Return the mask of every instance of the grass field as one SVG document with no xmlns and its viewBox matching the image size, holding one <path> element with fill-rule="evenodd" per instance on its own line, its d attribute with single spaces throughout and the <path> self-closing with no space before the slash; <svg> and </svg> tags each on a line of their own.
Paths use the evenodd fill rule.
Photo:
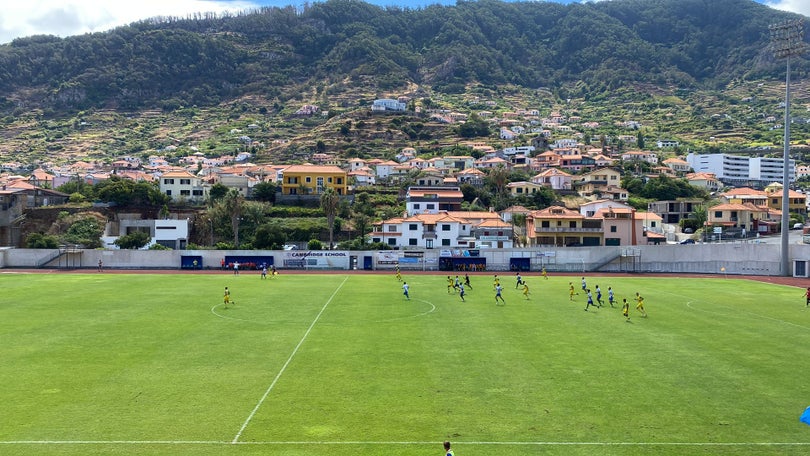
<svg viewBox="0 0 810 456">
<path fill-rule="evenodd" d="M 650 317 L 642 318 L 631 306 L 631 321 L 626 323 L 617 307 L 584 312 L 584 295 L 570 303 L 567 291 L 569 280 L 579 289 L 579 277 L 528 277 L 532 299 L 525 301 L 510 276 L 504 278 L 505 306 L 495 306 L 490 275 L 475 275 L 465 303 L 446 291 L 445 275 L 405 275 L 413 298 L 407 302 L 394 275 L 284 275 L 263 281 L 256 274 L 4 274 L 0 275 L 0 455 L 439 455 L 442 440 L 450 439 L 458 456 L 486 455 L 807 454 L 810 450 L 810 428 L 797 420 L 809 403 L 810 316 L 800 288 L 723 278 L 681 279 L 658 277 L 588 277 L 590 286 L 613 287 L 619 299 L 641 292 Z M 222 289 L 229 286 L 236 305 L 222 306 Z"/>
</svg>

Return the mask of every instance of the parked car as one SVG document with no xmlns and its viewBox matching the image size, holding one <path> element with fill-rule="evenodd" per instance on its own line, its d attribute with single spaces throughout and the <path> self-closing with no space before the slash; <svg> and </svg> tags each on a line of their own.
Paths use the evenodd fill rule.
<svg viewBox="0 0 810 456">
<path fill-rule="evenodd" d="M 682 245 L 692 244 L 695 244 L 695 240 L 693 239 L 686 239 L 682 241 L 679 243 Z"/>
<path fill-rule="evenodd" d="M 690 234 L 691 234 L 695 231 L 690 227 L 686 227 L 688 228 L 684 228 L 683 233 Z"/>
</svg>

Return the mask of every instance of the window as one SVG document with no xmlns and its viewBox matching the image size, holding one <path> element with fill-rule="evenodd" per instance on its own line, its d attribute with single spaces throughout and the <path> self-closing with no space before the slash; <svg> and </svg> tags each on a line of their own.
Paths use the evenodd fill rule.
<svg viewBox="0 0 810 456">
<path fill-rule="evenodd" d="M 413 206 L 414 209 L 420 209 L 420 204 L 418 203 L 414 203 Z"/>
<path fill-rule="evenodd" d="M 419 228 L 417 228 L 417 224 L 409 224 L 409 230 L 411 231 L 415 231 Z"/>
<path fill-rule="evenodd" d="M 203 196 L 203 191 L 198 189 L 194 190 L 192 190 L 192 195 L 197 196 Z"/>
<path fill-rule="evenodd" d="M 715 213 L 714 217 L 717 218 L 722 218 L 722 211 L 715 211 Z"/>
<path fill-rule="evenodd" d="M 190 191 L 188 190 L 180 190 L 180 195 L 183 196 L 190 196 Z"/>
<path fill-rule="evenodd" d="M 409 246 L 414 246 L 418 245 L 417 243 L 417 239 L 415 238 L 410 238 L 409 241 Z"/>
<path fill-rule="evenodd" d="M 394 238 L 389 238 L 387 242 L 388 245 L 392 246 L 396 245 L 396 239 Z"/>
<path fill-rule="evenodd" d="M 166 190 L 166 194 L 167 196 L 171 196 L 172 195 L 172 191 L 170 190 Z"/>
<path fill-rule="evenodd" d="M 442 246 L 450 246 L 450 239 L 442 239 L 442 243 L 441 241 Z"/>
<path fill-rule="evenodd" d="M 191 179 L 180 179 L 180 185 L 191 185 Z"/>
<path fill-rule="evenodd" d="M 311 178 L 310 176 L 306 176 L 305 178 L 305 182 L 307 183 L 311 183 Z"/>
<path fill-rule="evenodd" d="M 174 183 L 174 179 L 170 179 L 166 178 L 168 179 L 164 179 L 164 184 L 167 185 L 173 185 Z"/>
<path fill-rule="evenodd" d="M 613 233 L 617 232 L 617 227 L 615 226 L 610 226 L 610 232 Z"/>
<path fill-rule="evenodd" d="M 316 183 L 317 187 L 322 188 L 324 185 L 324 178 L 322 177 L 317 177 L 316 179 Z"/>
<path fill-rule="evenodd" d="M 541 227 L 544 228 L 549 228 L 550 226 L 550 222 L 548 221 L 542 221 L 541 223 Z"/>
<path fill-rule="evenodd" d="M 569 224 L 569 228 L 576 228 L 577 226 L 576 221 L 570 221 Z"/>
<path fill-rule="evenodd" d="M 442 224 L 441 227 L 442 231 L 450 231 L 451 229 L 451 225 L 449 224 Z"/>
<path fill-rule="evenodd" d="M 430 203 L 426 205 L 426 208 L 429 210 L 435 209 L 435 204 L 431 203 Z"/>
<path fill-rule="evenodd" d="M 333 182 L 333 178 L 332 177 L 328 177 L 327 180 L 328 183 L 332 183 Z"/>
<path fill-rule="evenodd" d="M 343 178 L 342 180 L 342 178 L 337 178 L 337 184 L 342 185 Z"/>
<path fill-rule="evenodd" d="M 397 226 L 395 225 L 392 225 L 388 226 L 388 232 L 397 232 Z"/>
</svg>

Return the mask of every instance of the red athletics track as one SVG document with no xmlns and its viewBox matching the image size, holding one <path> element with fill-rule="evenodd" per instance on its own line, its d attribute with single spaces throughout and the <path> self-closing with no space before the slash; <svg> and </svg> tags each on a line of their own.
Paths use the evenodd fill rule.
<svg viewBox="0 0 810 456">
<path fill-rule="evenodd" d="M 623 273 L 601 272 L 599 273 L 584 273 L 585 277 L 639 277 L 662 278 L 716 278 L 743 279 L 804 288 L 810 287 L 810 279 L 798 277 L 722 274 L 687 274 L 665 273 Z M 74 269 L 26 269 L 12 268 L 0 269 L 0 274 L 26 273 L 43 274 L 85 273 L 114 274 L 208 274 L 233 275 L 232 271 L 216 269 L 189 270 L 173 269 L 128 269 L 106 268 L 101 272 L 97 272 L 95 267 Z M 279 270 L 279 274 L 394 274 L 394 270 L 316 270 L 312 271 L 298 270 Z M 403 275 L 456 275 L 458 271 L 420 271 L 402 270 Z M 506 278 L 514 274 L 509 271 L 470 272 L 470 276 L 490 276 L 496 274 Z M 583 273 L 561 272 L 550 272 L 548 276 L 581 277 Z M 239 275 L 260 275 L 260 270 L 241 270 Z M 522 273 L 525 278 L 540 276 L 538 272 Z"/>
</svg>

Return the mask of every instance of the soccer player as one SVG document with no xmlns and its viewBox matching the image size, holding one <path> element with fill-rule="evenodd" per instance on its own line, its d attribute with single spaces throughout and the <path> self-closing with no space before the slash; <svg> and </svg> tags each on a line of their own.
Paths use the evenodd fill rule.
<svg viewBox="0 0 810 456">
<path fill-rule="evenodd" d="M 236 260 L 233 264 L 233 271 L 234 275 L 238 275 L 239 273 L 239 262 L 237 261 Z"/>
<path fill-rule="evenodd" d="M 494 279 L 493 286 L 494 289 L 500 286 L 500 281 L 497 275 L 498 274 L 494 275 Z"/>
<path fill-rule="evenodd" d="M 525 281 L 523 281 L 523 294 L 526 300 L 529 300 L 529 296 L 530 292 L 529 293 L 529 288 Z"/>
<path fill-rule="evenodd" d="M 462 302 L 466 302 L 465 297 L 464 299 L 465 293 L 465 289 L 463 284 L 459 284 L 459 295 L 461 299 Z"/>
<path fill-rule="evenodd" d="M 267 275 L 267 269 L 266 265 L 263 265 L 261 273 L 261 279 L 266 279 Z"/>
<path fill-rule="evenodd" d="M 593 297 L 590 289 L 587 289 L 586 291 L 587 295 L 587 299 L 586 308 L 583 310 L 588 311 L 589 306 L 595 306 L 593 302 Z"/>
<path fill-rule="evenodd" d="M 613 302 L 614 304 L 614 293 L 611 287 L 609 287 L 608 292 L 608 297 L 609 303 L 611 307 L 614 307 Z"/>
<path fill-rule="evenodd" d="M 637 291 L 636 296 L 636 302 L 637 300 L 636 310 L 640 311 L 641 312 L 643 317 L 647 317 L 647 314 L 644 307 L 644 299 Z"/>
<path fill-rule="evenodd" d="M 569 300 L 573 302 L 573 298 L 574 294 L 579 294 L 575 292 L 575 289 L 572 282 L 569 282 Z"/>
<path fill-rule="evenodd" d="M 230 302 L 230 292 L 228 287 L 225 287 L 224 292 L 223 303 L 224 301 L 224 306 L 227 307 Z"/>
<path fill-rule="evenodd" d="M 626 298 L 623 298 L 622 313 L 625 318 L 626 318 L 626 322 L 630 322 L 629 312 L 629 308 L 630 306 Z"/>
<path fill-rule="evenodd" d="M 406 299 L 410 300 L 409 293 L 409 285 L 406 283 L 408 282 L 404 282 L 402 286 L 404 297 L 405 295 Z"/>
<path fill-rule="evenodd" d="M 518 289 L 520 285 L 524 284 L 521 276 L 519 272 L 517 273 L 516 274 L 516 284 L 515 289 Z"/>
<path fill-rule="evenodd" d="M 398 265 L 396 268 L 396 277 L 398 281 L 398 282 L 402 282 L 402 278 L 401 273 Z"/>
<path fill-rule="evenodd" d="M 450 294 L 452 289 L 454 288 L 453 285 L 453 279 L 448 274 L 447 279 L 447 293 Z"/>
<path fill-rule="evenodd" d="M 600 288 L 598 284 L 596 286 L 596 296 L 598 307 L 600 307 L 600 309 L 603 305 L 602 297 L 602 293 Z"/>
<path fill-rule="evenodd" d="M 458 275 L 456 275 L 454 281 L 453 286 L 456 291 L 458 291 L 461 284 L 461 281 Z"/>
<path fill-rule="evenodd" d="M 545 267 L 542 267 L 541 274 L 543 278 L 547 280 L 548 279 L 548 275 Z"/>
<path fill-rule="evenodd" d="M 443 444 L 445 455 L 443 456 L 454 456 L 454 453 L 452 449 L 451 448 L 451 444 L 449 441 L 445 441 Z"/>
<path fill-rule="evenodd" d="M 810 287 L 808 287 L 806 293 L 805 291 L 806 303 L 806 307 L 810 307 Z"/>
<path fill-rule="evenodd" d="M 501 294 L 502 292 L 502 288 L 499 283 L 495 288 L 495 293 L 496 291 L 495 298 L 495 302 L 497 306 L 499 299 L 503 305 L 504 303 L 505 305 L 505 301 Z"/>
<path fill-rule="evenodd" d="M 271 277 L 274 277 L 278 275 L 278 271 L 276 269 L 274 265 L 272 266 L 271 267 Z"/>
<path fill-rule="evenodd" d="M 583 291 L 587 291 L 587 289 L 586 280 L 584 276 L 581 279 L 581 287 Z"/>
<path fill-rule="evenodd" d="M 465 277 L 464 284 L 467 288 L 472 289 L 473 287 L 471 286 L 470 279 L 468 274 L 465 274 Z"/>
</svg>

